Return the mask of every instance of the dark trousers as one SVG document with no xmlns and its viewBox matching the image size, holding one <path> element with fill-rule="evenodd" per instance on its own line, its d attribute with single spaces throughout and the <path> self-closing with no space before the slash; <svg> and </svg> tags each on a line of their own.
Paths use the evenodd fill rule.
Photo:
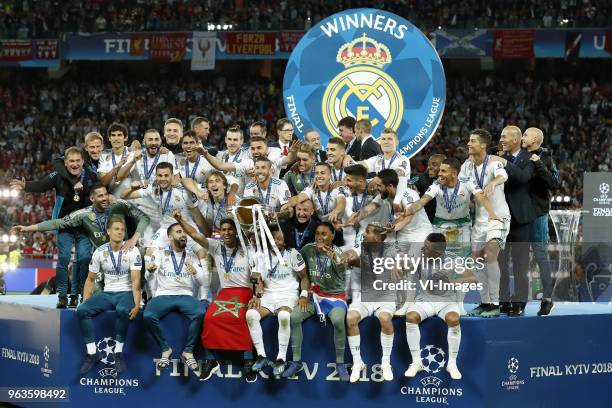
<svg viewBox="0 0 612 408">
<path fill-rule="evenodd" d="M 526 303 L 529 295 L 529 282 L 528 277 L 529 257 L 530 241 L 531 223 L 525 224 L 518 224 L 512 221 L 505 248 L 501 251 L 498 259 L 501 273 L 500 280 L 500 302 L 512 302 Z M 514 285 L 512 293 L 509 284 L 510 271 L 509 264 L 510 255 L 512 258 L 512 271 L 514 278 Z"/>
</svg>

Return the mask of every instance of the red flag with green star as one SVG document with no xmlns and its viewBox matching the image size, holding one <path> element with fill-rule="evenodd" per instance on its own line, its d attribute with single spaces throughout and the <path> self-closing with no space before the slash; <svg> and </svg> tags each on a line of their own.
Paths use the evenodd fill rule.
<svg viewBox="0 0 612 408">
<path fill-rule="evenodd" d="M 208 308 L 205 316 L 201 338 L 203 346 L 208 349 L 236 350 L 243 351 L 252 350 L 252 343 L 246 320 L 246 314 L 248 302 L 252 297 L 252 290 L 249 288 L 223 288 L 212 302 Z"/>
</svg>

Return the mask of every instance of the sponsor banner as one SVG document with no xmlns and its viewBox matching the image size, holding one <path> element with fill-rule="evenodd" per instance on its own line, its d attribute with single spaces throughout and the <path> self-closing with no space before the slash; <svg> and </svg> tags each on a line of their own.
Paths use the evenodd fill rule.
<svg viewBox="0 0 612 408">
<path fill-rule="evenodd" d="M 463 58 L 478 57 L 485 57 L 491 55 L 492 43 L 492 35 L 490 30 L 462 30 L 457 29 L 453 30 L 438 30 L 434 33 L 433 38 L 437 52 L 442 57 L 448 58 L 459 57 Z"/>
<path fill-rule="evenodd" d="M 534 57 L 534 30 L 495 30 L 493 34 L 494 41 L 493 50 L 493 57 L 496 59 L 505 59 L 528 58 Z"/>
<path fill-rule="evenodd" d="M 226 35 L 226 54 L 271 55 L 275 54 L 276 38 L 276 33 L 272 32 L 228 32 Z"/>
<path fill-rule="evenodd" d="M 290 53 L 294 50 L 302 36 L 306 33 L 302 31 L 288 31 L 279 33 L 280 45 L 280 51 Z"/>
<path fill-rule="evenodd" d="M 192 48 L 191 69 L 192 71 L 205 70 L 214 70 L 215 66 L 216 46 L 216 32 L 193 32 Z"/>
<path fill-rule="evenodd" d="M 409 158 L 425 146 L 434 133 L 441 119 L 446 97 L 446 84 L 443 66 L 431 42 L 420 30 L 407 20 L 394 14 L 374 9 L 351 9 L 333 15 L 318 23 L 304 35 L 291 55 L 284 76 L 284 93 L 285 109 L 294 124 L 294 128 L 299 135 L 312 128 L 318 131 L 324 145 L 329 137 L 339 136 L 337 123 L 345 116 L 371 120 L 373 137 L 378 138 L 384 128 L 392 128 L 398 132 L 400 152 Z"/>
<path fill-rule="evenodd" d="M 35 58 L 39 60 L 51 60 L 59 58 L 59 40 L 55 39 L 42 39 L 40 40 L 34 40 L 35 52 Z"/>
<path fill-rule="evenodd" d="M 186 51 L 187 33 L 164 33 L 166 34 L 151 35 L 149 45 L 149 60 L 159 62 L 178 62 L 182 61 Z"/>
<path fill-rule="evenodd" d="M 0 61 L 16 62 L 20 61 L 33 60 L 33 47 L 32 40 L 0 40 Z"/>
<path fill-rule="evenodd" d="M 579 57 L 584 58 L 608 58 L 612 57 L 612 31 L 598 30 L 582 30 L 582 40 L 579 52 Z"/>
</svg>

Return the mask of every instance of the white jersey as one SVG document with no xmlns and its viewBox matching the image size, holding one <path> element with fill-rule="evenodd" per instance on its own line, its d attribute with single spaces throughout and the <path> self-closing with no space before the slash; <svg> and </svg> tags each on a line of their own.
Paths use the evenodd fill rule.
<svg viewBox="0 0 612 408">
<path fill-rule="evenodd" d="M 209 287 L 209 277 L 207 268 L 206 259 L 200 260 L 196 252 L 199 248 L 194 245 L 188 245 L 184 251 L 180 252 L 173 252 L 169 246 L 163 249 L 156 249 L 152 256 L 151 262 L 158 266 L 157 270 L 150 274 L 150 278 L 154 292 L 154 296 L 169 295 L 183 295 L 192 296 L 198 292 L 200 286 Z M 197 271 L 196 275 L 189 274 L 186 270 L 186 264 L 191 264 Z M 171 255 L 174 254 L 174 261 Z"/>
<path fill-rule="evenodd" d="M 251 288 L 250 275 L 250 267 L 247 256 L 239 244 L 233 249 L 227 248 L 223 242 L 215 239 L 207 238 L 209 247 L 208 249 L 209 253 L 213 258 L 215 263 L 220 283 L 220 288 L 239 287 Z"/>
<path fill-rule="evenodd" d="M 386 240 L 393 240 L 397 242 L 410 242 L 421 241 L 421 238 L 432 232 L 432 226 L 423 207 L 423 209 L 414 214 L 410 222 L 401 230 L 395 234 L 389 234 Z M 419 200 L 419 196 L 417 192 L 411 189 L 407 189 L 403 194 L 400 200 L 399 204 L 402 210 Z M 388 209 L 388 222 L 394 222 L 396 217 L 391 203 L 387 200 L 382 199 L 379 194 L 373 201 L 381 206 L 386 205 Z"/>
<path fill-rule="evenodd" d="M 252 182 L 247 184 L 245 187 L 243 197 L 257 197 L 261 203 L 266 205 L 277 211 L 279 210 L 281 206 L 288 202 L 291 197 L 291 193 L 285 181 L 277 178 L 270 178 L 269 184 L 267 189 L 261 188 L 258 183 Z"/>
<path fill-rule="evenodd" d="M 226 150 L 220 151 L 217 153 L 216 158 L 226 163 L 232 163 L 236 164 L 240 163 L 245 160 L 250 160 L 249 148 L 240 148 L 236 154 L 232 154 Z M 245 180 L 245 175 L 243 174 L 239 175 L 237 171 L 232 172 L 225 172 L 226 176 L 230 176 L 237 180 L 238 188 L 238 195 L 243 195 L 244 187 L 250 180 Z"/>
<path fill-rule="evenodd" d="M 332 183 L 345 180 L 344 179 L 345 174 L 344 171 L 344 167 L 343 165 L 340 169 L 336 169 L 334 165 L 330 163 L 331 171 L 331 181 Z"/>
<path fill-rule="evenodd" d="M 384 155 L 380 154 L 369 158 L 365 162 L 369 173 L 377 173 L 385 169 L 391 169 L 403 172 L 403 176 L 410 178 L 410 163 L 409 158 L 406 157 L 397 153 L 393 153 L 395 154 L 389 159 L 385 159 Z"/>
<path fill-rule="evenodd" d="M 192 179 L 199 184 L 205 184 L 209 173 L 216 169 L 202 156 L 198 154 L 194 163 L 187 160 L 184 154 L 176 154 L 174 166 L 180 174 L 182 178 L 188 178 Z"/>
<path fill-rule="evenodd" d="M 347 195 L 343 187 L 333 189 L 329 189 L 325 192 L 321 192 L 317 187 L 313 188 L 308 186 L 300 193 L 306 195 L 314 204 L 315 211 L 321 220 L 324 220 L 324 215 L 326 215 L 336 208 L 339 198 Z"/>
<path fill-rule="evenodd" d="M 200 201 L 198 207 L 209 227 L 218 230 L 220 229 L 220 222 L 223 218 L 227 218 L 227 212 L 228 208 L 226 204 L 226 198 L 225 196 L 221 202 L 216 202 L 210 199 Z M 240 196 L 236 196 L 236 203 L 240 202 L 241 198 Z"/>
<path fill-rule="evenodd" d="M 438 181 L 434 181 L 424 194 L 432 198 L 436 199 L 436 211 L 435 216 L 445 220 L 453 220 L 470 217 L 470 207 L 471 196 L 482 191 L 471 179 L 458 179 L 456 186 L 452 188 L 440 185 Z"/>
<path fill-rule="evenodd" d="M 135 162 L 129 177 L 133 180 L 147 181 L 152 184 L 155 180 L 156 174 L 155 169 L 158 164 L 164 162 L 169 163 L 175 166 L 175 157 L 173 153 L 169 151 L 166 153 L 159 153 L 154 157 L 150 157 L 146 151 L 144 148 L 142 158 Z M 177 172 L 175 167 L 174 174 L 178 173 Z"/>
<path fill-rule="evenodd" d="M 282 250 L 281 252 L 285 265 L 280 264 L 279 260 L 275 256 L 271 256 L 271 269 L 266 274 L 264 278 L 264 293 L 272 292 L 273 293 L 283 292 L 293 294 L 297 296 L 299 285 L 299 278 L 297 273 L 301 270 L 305 268 L 305 263 L 303 258 L 298 250 L 292 248 Z M 273 251 L 269 252 L 273 255 Z"/>
<path fill-rule="evenodd" d="M 142 262 L 140 253 L 136 247 L 126 252 L 120 251 L 112 251 L 109 243 L 105 243 L 96 249 L 93 254 L 90 262 L 89 269 L 89 273 L 100 273 L 104 275 L 104 292 L 113 292 L 132 291 L 131 271 L 136 271 L 140 274 Z"/>
<path fill-rule="evenodd" d="M 382 207 L 382 208 L 374 212 L 369 216 L 363 219 L 355 226 L 348 226 L 343 228 L 343 234 L 345 245 L 341 248 L 346 249 L 351 248 L 361 243 L 366 228 L 369 223 L 376 221 L 385 222 L 385 220 L 381 220 L 381 216 L 385 211 L 387 207 Z M 353 193 L 349 193 L 346 198 L 346 206 L 342 220 L 344 224 L 350 217 L 375 199 L 375 196 L 367 195 L 367 185 L 365 190 L 362 194 Z"/>
<path fill-rule="evenodd" d="M 172 216 L 174 209 L 179 209 L 184 219 L 190 224 L 194 224 L 189 208 L 196 208 L 198 204 L 196 196 L 188 192 L 184 187 L 180 186 L 175 187 L 168 191 L 160 191 L 152 185 L 148 185 L 146 189 L 140 190 L 141 197 L 150 197 L 156 202 L 157 208 L 157 213 L 161 216 L 160 227 L 164 229 L 177 222 Z"/>
<path fill-rule="evenodd" d="M 477 166 L 475 171 L 473 162 L 469 160 L 463 163 L 460 173 L 460 178 L 466 179 L 468 177 L 472 179 L 478 187 L 483 188 L 496 177 L 500 174 L 507 181 L 508 175 L 501 162 L 489 160 L 483 176 L 483 164 Z M 510 211 L 505 198 L 504 189 L 504 183 L 495 187 L 492 195 L 488 197 L 496 216 L 500 218 L 510 218 Z M 489 218 L 487 211 L 483 206 L 477 203 L 476 208 L 476 222 L 487 222 Z"/>
<path fill-rule="evenodd" d="M 461 298 L 459 292 L 445 288 L 444 283 L 451 283 L 454 279 L 456 275 L 453 265 L 464 265 L 463 260 L 465 259 L 445 250 L 444 257 L 436 259 L 431 259 L 422 266 L 419 271 L 420 281 L 417 286 L 417 294 L 415 300 L 417 302 L 438 302 L 442 303 L 447 302 L 459 302 Z M 423 262 L 428 258 L 423 257 Z"/>
<path fill-rule="evenodd" d="M 98 172 L 100 175 L 109 173 L 124 157 L 127 163 L 134 154 L 130 153 L 128 148 L 124 147 L 123 153 L 120 155 L 115 155 L 112 149 L 106 150 L 102 152 L 99 161 Z M 116 184 L 116 176 L 108 186 L 109 192 L 118 197 L 123 191 L 130 189 L 131 179 L 128 175 L 120 184 Z"/>
</svg>

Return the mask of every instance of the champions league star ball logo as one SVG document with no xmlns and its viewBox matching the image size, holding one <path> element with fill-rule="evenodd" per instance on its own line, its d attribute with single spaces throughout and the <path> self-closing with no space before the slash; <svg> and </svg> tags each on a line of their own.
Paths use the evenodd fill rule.
<svg viewBox="0 0 612 408">
<path fill-rule="evenodd" d="M 421 350 L 421 363 L 425 371 L 429 373 L 434 374 L 440 372 L 445 365 L 446 362 L 445 353 L 442 349 L 433 345 L 428 345 Z"/>
<path fill-rule="evenodd" d="M 113 366 L 115 365 L 114 354 L 114 348 L 117 342 L 113 338 L 109 337 L 105 337 L 97 342 L 96 346 L 98 351 L 102 357 L 100 361 L 106 365 Z"/>
<path fill-rule="evenodd" d="M 508 363 L 507 367 L 509 372 L 512 374 L 516 374 L 519 368 L 519 362 L 515 357 L 511 357 L 508 362 Z"/>
<path fill-rule="evenodd" d="M 339 136 L 338 122 L 344 117 L 349 116 L 359 119 L 368 119 L 372 124 L 372 134 L 376 139 L 386 127 L 398 132 L 400 152 L 409 157 L 421 150 L 433 135 L 441 119 L 445 101 L 445 78 L 442 64 L 435 49 L 426 36 L 408 21 L 394 14 L 374 9 L 351 9 L 332 15 L 316 25 L 304 35 L 290 56 L 285 73 L 283 86 L 286 114 L 293 122 L 296 133 L 302 136 L 309 128 L 320 132 L 322 145 L 331 137 Z"/>
<path fill-rule="evenodd" d="M 602 195 L 606 195 L 609 193 L 609 189 L 610 189 L 608 184 L 606 183 L 601 183 L 599 187 L 599 190 Z"/>
</svg>

